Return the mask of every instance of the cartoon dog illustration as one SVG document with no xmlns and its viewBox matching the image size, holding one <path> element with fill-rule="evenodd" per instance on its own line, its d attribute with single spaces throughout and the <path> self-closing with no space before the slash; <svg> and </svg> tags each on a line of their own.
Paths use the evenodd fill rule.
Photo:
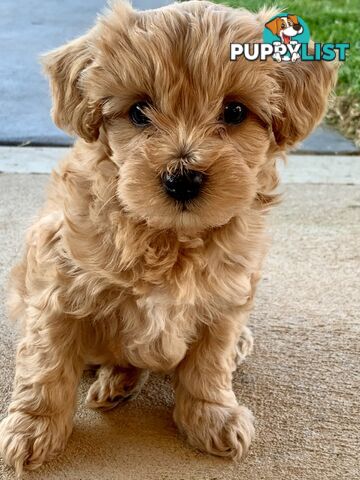
<svg viewBox="0 0 360 480">
<path fill-rule="evenodd" d="M 277 17 L 265 24 L 265 27 L 269 29 L 272 33 L 280 38 L 282 42 L 273 42 L 273 45 L 288 44 L 296 45 L 298 42 L 292 38 L 302 33 L 304 29 L 301 24 L 300 24 L 296 15 L 289 15 Z M 280 53 L 275 53 L 273 58 L 279 62 L 282 60 L 289 61 L 290 57 L 281 57 Z M 291 57 L 291 61 L 293 62 L 297 60 L 301 56 L 297 53 L 293 53 Z"/>
</svg>

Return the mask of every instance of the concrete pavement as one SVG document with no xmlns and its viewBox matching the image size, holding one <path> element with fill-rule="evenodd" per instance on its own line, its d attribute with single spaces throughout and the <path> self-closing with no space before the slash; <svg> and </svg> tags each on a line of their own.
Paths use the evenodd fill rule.
<svg viewBox="0 0 360 480">
<path fill-rule="evenodd" d="M 360 299 L 359 293 L 360 229 L 359 158 L 350 157 L 290 157 L 288 170 L 281 188 L 284 193 L 283 203 L 273 210 L 270 220 L 273 242 L 257 297 L 255 309 L 251 317 L 251 327 L 255 336 L 255 352 L 235 374 L 234 387 L 238 400 L 253 409 L 256 417 L 257 437 L 246 460 L 238 465 L 228 461 L 198 453 L 188 446 L 173 424 L 171 414 L 174 401 L 169 378 L 153 375 L 136 401 L 107 414 L 95 413 L 84 408 L 83 401 L 93 377 L 89 372 L 85 374 L 81 383 L 74 432 L 64 453 L 59 459 L 26 476 L 27 480 L 240 480 L 358 480 L 360 414 L 358 398 L 360 373 L 358 348 Z M 14 368 L 15 330 L 7 321 L 4 306 L 6 277 L 21 249 L 24 231 L 40 206 L 48 178 L 46 174 L 2 173 L 0 177 L 0 267 L 0 416 L 4 416 L 10 397 Z M 42 160 L 45 172 L 56 156 L 64 151 L 31 149 L 33 156 Z M 0 462 L 0 479 L 15 480 L 14 473 Z M 26 149 L 14 149 L 6 154 L 8 159 L 15 159 L 15 150 L 26 154 Z M 4 160 L 4 150 L 0 149 L 0 157 Z"/>
</svg>

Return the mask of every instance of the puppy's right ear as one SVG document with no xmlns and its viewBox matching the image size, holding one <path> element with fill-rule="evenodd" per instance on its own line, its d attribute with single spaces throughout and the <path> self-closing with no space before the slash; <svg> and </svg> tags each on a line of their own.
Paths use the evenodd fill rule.
<svg viewBox="0 0 360 480">
<path fill-rule="evenodd" d="M 92 57 L 89 45 L 96 26 L 92 30 L 83 36 L 71 42 L 42 56 L 41 60 L 44 67 L 45 72 L 49 77 L 53 100 L 52 117 L 57 126 L 69 133 L 78 135 L 89 142 L 96 140 L 99 134 L 99 129 L 101 121 L 101 110 L 91 103 L 81 85 L 81 79 L 83 71 L 92 63 Z"/>
</svg>

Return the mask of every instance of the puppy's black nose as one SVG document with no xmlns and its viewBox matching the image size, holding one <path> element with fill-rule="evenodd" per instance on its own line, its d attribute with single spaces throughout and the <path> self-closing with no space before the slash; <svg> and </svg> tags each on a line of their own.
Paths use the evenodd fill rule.
<svg viewBox="0 0 360 480">
<path fill-rule="evenodd" d="M 162 177 L 162 182 L 165 190 L 168 195 L 179 201 L 184 202 L 191 200 L 198 196 L 203 182 L 203 174 L 199 172 L 190 170 L 186 170 L 180 173 L 165 173 Z"/>
<path fill-rule="evenodd" d="M 300 24 L 294 24 L 293 27 L 295 31 L 300 31 L 302 27 L 301 26 Z"/>
</svg>

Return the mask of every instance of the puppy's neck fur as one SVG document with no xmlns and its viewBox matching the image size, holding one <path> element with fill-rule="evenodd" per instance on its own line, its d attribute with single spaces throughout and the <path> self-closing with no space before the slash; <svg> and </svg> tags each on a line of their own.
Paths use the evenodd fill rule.
<svg viewBox="0 0 360 480">
<path fill-rule="evenodd" d="M 201 276 L 216 277 L 223 270 L 241 269 L 249 275 L 258 270 L 265 251 L 263 209 L 255 208 L 244 218 L 234 217 L 226 225 L 194 234 L 184 233 L 174 230 L 160 230 L 149 226 L 146 222 L 133 218 L 120 204 L 116 195 L 117 177 L 117 168 L 108 157 L 108 150 L 100 141 L 89 146 L 80 140 L 75 146 L 73 152 L 61 163 L 58 171 L 53 173 L 53 181 L 50 188 L 48 208 L 52 212 L 56 207 L 62 216 L 61 239 L 60 248 L 65 251 L 68 262 L 66 269 L 79 269 L 101 278 L 110 285 L 117 285 L 123 289 L 130 288 L 140 294 L 152 288 L 166 285 L 178 300 L 195 297 L 197 277 Z M 232 276 L 227 273 L 223 278 Z"/>
</svg>

